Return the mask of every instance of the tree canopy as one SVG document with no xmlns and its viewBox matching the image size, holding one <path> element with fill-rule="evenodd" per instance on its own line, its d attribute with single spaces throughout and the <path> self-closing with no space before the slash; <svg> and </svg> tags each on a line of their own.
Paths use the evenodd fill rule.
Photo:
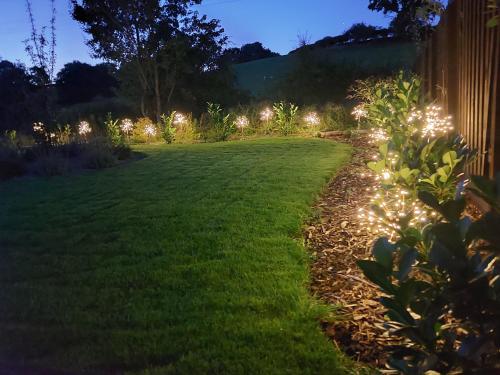
<svg viewBox="0 0 500 375">
<path fill-rule="evenodd" d="M 84 29 L 91 37 L 88 43 L 94 55 L 116 63 L 119 68 L 138 84 L 139 91 L 128 84 L 130 94 L 138 99 L 142 115 L 154 115 L 158 121 L 165 108 L 170 106 L 174 92 L 189 89 L 180 85 L 185 79 L 218 69 L 218 64 L 226 38 L 217 20 L 211 20 L 190 10 L 191 5 L 201 3 L 201 0 L 144 0 L 140 1 L 118 0 L 71 0 L 73 5 L 73 17 L 83 25 Z"/>
<path fill-rule="evenodd" d="M 118 81 L 115 76 L 115 67 L 111 64 L 100 64 L 93 66 L 89 64 L 76 61 L 66 64 L 57 75 L 56 80 L 56 86 L 59 104 L 64 105 L 70 105 L 78 103 L 88 102 L 97 97 L 109 97 L 114 96 L 115 91 L 118 87 Z"/>
<path fill-rule="evenodd" d="M 414 38 L 422 38 L 432 25 L 432 23 L 435 19 L 442 11 L 444 7 L 440 0 L 369 0 L 369 9 L 381 12 L 385 14 L 391 13 L 395 14 L 390 26 L 394 33 L 400 36 Z"/>
<path fill-rule="evenodd" d="M 279 56 L 279 54 L 271 51 L 270 49 L 263 47 L 262 43 L 258 42 L 253 42 L 255 43 L 246 44 L 239 48 L 231 48 L 224 51 L 224 55 L 228 62 L 235 64 L 242 63 L 272 57 Z"/>
</svg>

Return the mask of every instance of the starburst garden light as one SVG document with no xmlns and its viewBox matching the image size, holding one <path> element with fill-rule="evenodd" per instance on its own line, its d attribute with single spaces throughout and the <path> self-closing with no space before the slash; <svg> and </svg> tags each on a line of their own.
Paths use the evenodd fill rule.
<svg viewBox="0 0 500 375">
<path fill-rule="evenodd" d="M 411 124 L 420 123 L 421 132 L 421 136 L 425 138 L 434 138 L 446 135 L 450 133 L 454 130 L 452 123 L 452 116 L 442 116 L 443 109 L 440 107 L 435 105 L 427 106 L 424 112 L 416 110 L 412 111 L 407 121 Z"/>
<path fill-rule="evenodd" d="M 144 131 L 145 135 L 149 138 L 155 137 L 157 133 L 155 126 L 153 124 L 149 124 L 145 126 Z"/>
<path fill-rule="evenodd" d="M 317 126 L 320 124 L 321 120 L 319 116 L 316 112 L 309 112 L 304 118 L 305 123 L 309 126 Z"/>
<path fill-rule="evenodd" d="M 45 133 L 45 125 L 41 122 L 35 122 L 33 125 L 33 131 L 36 133 L 41 134 Z"/>
<path fill-rule="evenodd" d="M 242 130 L 247 127 L 248 127 L 250 122 L 249 121 L 248 117 L 244 116 L 238 116 L 235 121 L 235 125 L 238 129 Z"/>
<path fill-rule="evenodd" d="M 186 123 L 187 122 L 187 118 L 184 114 L 176 112 L 174 116 L 173 123 L 175 125 L 182 125 Z"/>
<path fill-rule="evenodd" d="M 274 112 L 270 108 L 266 108 L 260 112 L 260 120 L 266 122 L 270 121 L 273 117 L 274 116 Z"/>
<path fill-rule="evenodd" d="M 368 113 L 366 109 L 365 108 L 364 104 L 361 104 L 354 107 L 352 113 L 351 113 L 358 122 L 362 119 L 367 117 Z"/>
<path fill-rule="evenodd" d="M 84 137 L 91 133 L 92 131 L 92 130 L 89 123 L 86 121 L 81 121 L 78 126 L 78 131 L 79 135 L 84 136 Z"/>
<path fill-rule="evenodd" d="M 133 121 L 130 119 L 124 119 L 121 121 L 120 128 L 121 130 L 124 134 L 129 135 L 132 131 L 134 127 Z"/>
</svg>

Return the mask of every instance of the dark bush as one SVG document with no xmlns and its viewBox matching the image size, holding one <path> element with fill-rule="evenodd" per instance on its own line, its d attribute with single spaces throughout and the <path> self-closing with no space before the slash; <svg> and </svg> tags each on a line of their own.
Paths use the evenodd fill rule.
<svg viewBox="0 0 500 375">
<path fill-rule="evenodd" d="M 131 148 L 128 144 L 124 143 L 120 143 L 113 147 L 113 152 L 115 156 L 116 156 L 118 160 L 125 160 L 130 158 L 132 153 L 132 149 Z"/>
<path fill-rule="evenodd" d="M 33 164 L 32 169 L 35 174 L 42 176 L 50 177 L 52 176 L 63 175 L 69 172 L 70 168 L 70 165 L 67 159 L 66 159 L 61 155 L 57 153 L 53 152 L 49 152 L 46 154 L 40 154 L 37 159 Z"/>
<path fill-rule="evenodd" d="M 93 169 L 101 169 L 113 166 L 117 163 L 117 158 L 114 153 L 112 145 L 108 142 L 104 140 L 95 140 L 94 142 L 87 144 L 84 150 L 82 157 L 82 163 L 83 167 Z"/>
<path fill-rule="evenodd" d="M 0 181 L 15 177 L 21 176 L 26 172 L 25 167 L 22 160 L 18 159 L 0 159 Z"/>
</svg>

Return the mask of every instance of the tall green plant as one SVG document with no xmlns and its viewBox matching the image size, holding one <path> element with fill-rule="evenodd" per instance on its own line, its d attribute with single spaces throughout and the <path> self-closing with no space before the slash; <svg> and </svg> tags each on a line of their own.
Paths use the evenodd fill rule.
<svg viewBox="0 0 500 375">
<path fill-rule="evenodd" d="M 421 80 L 416 76 L 401 73 L 391 81 L 384 81 L 373 94 L 373 100 L 366 104 L 367 116 L 374 127 L 374 140 L 379 146 L 379 152 L 375 161 L 369 163 L 368 167 L 374 172 L 378 180 L 378 190 L 372 202 L 374 206 L 367 216 L 368 221 L 374 222 L 377 230 L 394 238 L 409 235 L 402 230 L 409 222 L 411 228 L 421 228 L 430 220 L 434 220 L 437 216 L 431 216 L 430 210 L 419 203 L 417 197 L 419 192 L 426 191 L 434 193 L 440 202 L 454 198 L 459 181 L 465 166 L 474 155 L 460 136 L 455 134 L 449 117 L 443 117 L 440 108 L 432 105 L 424 107 L 420 100 Z"/>
<path fill-rule="evenodd" d="M 282 101 L 273 105 L 274 117 L 274 121 L 278 130 L 279 130 L 281 134 L 286 136 L 292 134 L 296 130 L 297 126 L 297 120 L 298 106 L 291 103 L 286 103 Z"/>
<path fill-rule="evenodd" d="M 162 122 L 162 128 L 161 130 L 162 136 L 166 143 L 169 144 L 173 143 L 175 139 L 177 129 L 175 128 L 174 123 L 176 112 L 174 111 L 169 115 L 162 114 L 161 118 Z"/>
<path fill-rule="evenodd" d="M 120 131 L 119 120 L 114 120 L 111 113 L 108 113 L 106 119 L 105 124 L 106 132 L 107 136 L 113 145 L 117 145 L 123 142 L 122 136 Z"/>
<path fill-rule="evenodd" d="M 222 107 L 218 104 L 211 103 L 207 103 L 207 111 L 210 118 L 210 122 L 215 134 L 216 141 L 226 141 L 230 135 L 234 133 L 235 129 L 234 123 L 230 118 L 230 114 L 224 115 Z"/>
</svg>

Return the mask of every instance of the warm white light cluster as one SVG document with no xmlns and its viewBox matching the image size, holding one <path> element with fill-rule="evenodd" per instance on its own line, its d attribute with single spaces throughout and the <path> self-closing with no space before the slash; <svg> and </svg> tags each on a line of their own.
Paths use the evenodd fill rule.
<svg viewBox="0 0 500 375">
<path fill-rule="evenodd" d="M 427 138 L 433 138 L 445 135 L 453 131 L 454 129 L 452 123 L 452 117 L 450 116 L 442 117 L 442 111 L 443 111 L 441 107 L 432 105 L 427 107 L 424 112 L 416 110 L 412 111 L 407 121 L 411 124 L 417 121 L 422 122 L 422 127 L 421 131 L 422 137 Z"/>
<path fill-rule="evenodd" d="M 174 116 L 173 124 L 176 125 L 180 125 L 184 124 L 187 120 L 186 116 L 184 114 L 180 113 L 176 113 Z"/>
<path fill-rule="evenodd" d="M 249 119 L 245 116 L 238 116 L 234 122 L 236 126 L 238 129 L 242 129 L 248 126 L 249 124 Z"/>
<path fill-rule="evenodd" d="M 274 112 L 269 108 L 265 108 L 260 114 L 260 120 L 262 121 L 266 121 L 266 122 L 272 119 L 274 115 Z"/>
<path fill-rule="evenodd" d="M 380 128 L 372 128 L 370 133 L 369 136 L 372 143 L 379 143 L 387 141 L 389 137 L 387 133 L 384 129 Z"/>
<path fill-rule="evenodd" d="M 355 106 L 351 114 L 353 115 L 356 120 L 356 121 L 360 121 L 361 119 L 366 117 L 368 114 L 363 104 L 362 104 Z"/>
<path fill-rule="evenodd" d="M 149 124 L 145 126 L 144 131 L 145 135 L 149 137 L 153 137 L 156 136 L 156 129 L 154 125 L 153 124 Z"/>
<path fill-rule="evenodd" d="M 316 112 L 310 112 L 304 117 L 304 121 L 305 121 L 307 125 L 312 126 L 317 126 L 319 125 L 321 121 L 320 118 Z"/>
<path fill-rule="evenodd" d="M 78 126 L 78 132 L 81 136 L 85 136 L 90 133 L 91 133 L 92 130 L 89 123 L 86 121 L 81 121 Z"/>
<path fill-rule="evenodd" d="M 370 232 L 375 234 L 387 236 L 392 242 L 399 238 L 398 231 L 401 230 L 400 220 L 407 217 L 411 217 L 408 226 L 416 228 L 420 228 L 426 225 L 428 221 L 437 216 L 437 213 L 433 211 L 424 205 L 417 199 L 411 196 L 409 192 L 400 188 L 393 189 L 382 192 L 376 186 L 365 189 L 373 195 L 370 204 L 371 208 L 375 205 L 384 212 L 384 217 L 376 213 L 371 209 L 367 209 L 359 208 L 358 217 L 361 223 L 361 227 L 365 228 Z"/>
<path fill-rule="evenodd" d="M 35 122 L 33 125 L 33 131 L 40 134 L 45 133 L 45 125 L 41 122 Z"/>
<path fill-rule="evenodd" d="M 123 119 L 121 122 L 120 127 L 121 131 L 126 134 L 128 134 L 133 130 L 134 126 L 133 121 L 129 119 Z"/>
</svg>

